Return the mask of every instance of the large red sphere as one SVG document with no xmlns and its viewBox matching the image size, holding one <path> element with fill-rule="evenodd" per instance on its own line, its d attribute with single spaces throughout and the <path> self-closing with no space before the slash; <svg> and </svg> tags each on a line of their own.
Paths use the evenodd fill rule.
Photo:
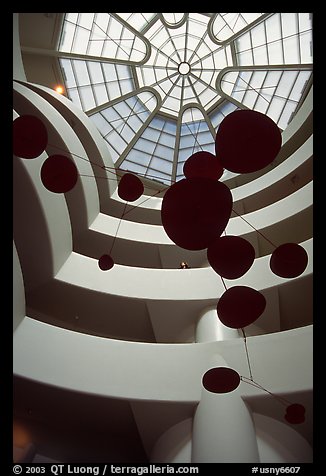
<svg viewBox="0 0 326 476">
<path fill-rule="evenodd" d="M 238 236 L 229 236 L 220 237 L 211 242 L 207 250 L 207 258 L 212 268 L 221 276 L 227 279 L 237 279 L 246 273 L 254 262 L 255 256 L 255 250 L 251 244 L 246 240 Z"/>
<path fill-rule="evenodd" d="M 144 186 L 141 180 L 135 175 L 130 173 L 126 173 L 121 177 L 118 187 L 118 194 L 121 199 L 130 202 L 132 202 L 136 200 L 143 194 L 144 190 Z"/>
<path fill-rule="evenodd" d="M 203 151 L 195 153 L 188 158 L 184 164 L 183 168 L 183 172 L 186 178 L 192 178 L 196 177 L 201 178 L 208 178 L 212 179 L 217 180 L 222 176 L 223 172 L 223 168 L 218 158 L 214 155 L 209 152 Z"/>
<path fill-rule="evenodd" d="M 291 404 L 286 408 L 286 412 L 284 417 L 286 421 L 287 421 L 292 424 L 299 424 L 304 422 L 305 420 L 305 408 L 303 405 L 299 404 Z"/>
<path fill-rule="evenodd" d="M 77 168 L 73 161 L 69 158 L 65 156 L 61 155 L 52 155 L 47 158 L 44 162 L 41 168 L 41 179 L 44 186 L 49 190 L 55 193 L 65 193 L 71 190 L 75 186 L 78 179 L 78 173 Z"/>
<path fill-rule="evenodd" d="M 13 121 L 13 153 L 18 157 L 28 159 L 32 159 L 37 157 L 43 153 L 48 143 L 48 136 L 46 127 L 38 117 L 31 115 L 24 115 L 17 118 Z"/>
<path fill-rule="evenodd" d="M 256 321 L 264 311 L 266 306 L 266 300 L 263 294 L 252 288 L 245 286 L 235 286 L 226 290 L 218 301 L 217 310 L 218 317 L 223 324 L 228 327 L 238 329 L 246 327 Z"/>
<path fill-rule="evenodd" d="M 306 268 L 308 263 L 308 257 L 307 253 L 303 247 L 295 243 L 285 243 L 276 248 L 272 254 L 270 260 L 270 267 L 273 273 L 281 277 L 286 278 L 293 278 L 298 276 L 302 274 Z"/>
<path fill-rule="evenodd" d="M 231 368 L 223 367 L 217 367 L 209 370 L 203 375 L 202 382 L 203 385 L 206 390 L 213 393 L 226 393 L 230 392 L 234 390 L 239 386 L 240 382 L 240 377 L 238 373 Z"/>
<path fill-rule="evenodd" d="M 232 209 L 232 196 L 228 187 L 224 184 L 215 180 L 200 178 L 189 178 L 177 182 L 168 189 L 163 198 L 161 211 L 162 223 L 167 234 L 173 242 L 182 248 L 193 250 L 199 250 L 207 248 L 210 242 L 215 238 L 219 237 L 224 230 L 230 217 Z"/>
<path fill-rule="evenodd" d="M 282 142 L 281 132 L 275 122 L 267 116 L 259 112 L 250 110 L 237 110 L 225 117 L 220 125 L 216 135 L 215 146 L 215 151 L 221 162 L 223 168 L 236 173 L 248 173 L 257 171 L 264 168 L 274 160 L 280 150 Z"/>
</svg>

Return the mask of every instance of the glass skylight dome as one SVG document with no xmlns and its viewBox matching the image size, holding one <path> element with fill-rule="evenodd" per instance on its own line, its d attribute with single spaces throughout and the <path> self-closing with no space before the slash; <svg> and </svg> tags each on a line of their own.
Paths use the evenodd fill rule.
<svg viewBox="0 0 326 476">
<path fill-rule="evenodd" d="M 183 178 L 183 164 L 192 153 L 203 150 L 215 153 L 215 136 L 219 125 L 226 115 L 240 108 L 256 110 L 270 116 L 283 131 L 293 117 L 312 76 L 312 15 L 308 13 L 66 13 L 58 49 L 68 97 L 75 103 L 93 120 L 106 142 L 116 167 L 169 185 Z M 222 180 L 231 175 L 225 172 Z"/>
</svg>

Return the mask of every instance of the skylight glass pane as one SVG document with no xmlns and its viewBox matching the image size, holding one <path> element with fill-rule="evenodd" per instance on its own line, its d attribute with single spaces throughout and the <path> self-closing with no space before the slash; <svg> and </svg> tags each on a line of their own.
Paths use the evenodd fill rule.
<svg viewBox="0 0 326 476">
<path fill-rule="evenodd" d="M 176 124 L 171 121 L 165 120 L 158 117 L 152 120 L 134 145 L 133 149 L 127 154 L 125 160 L 122 162 L 121 167 L 125 168 L 125 163 L 130 161 L 131 157 L 135 158 L 135 154 L 133 151 L 138 150 L 141 154 L 143 150 L 147 153 L 151 153 L 151 160 L 149 164 L 149 167 L 146 172 L 146 175 L 152 175 L 154 169 L 162 173 L 165 177 L 167 179 L 170 175 L 165 176 L 164 173 L 171 174 L 172 170 L 172 164 L 174 155 L 174 151 L 176 131 Z M 162 130 L 166 128 L 166 132 Z M 161 174 L 158 175 L 162 178 Z"/>
<path fill-rule="evenodd" d="M 299 39 L 300 44 L 301 62 L 304 63 L 312 63 L 313 59 L 312 44 L 312 35 L 311 31 L 305 33 L 301 33 Z"/>
<path fill-rule="evenodd" d="M 164 20 L 168 23 L 172 25 L 176 24 L 180 22 L 181 22 L 184 17 L 184 13 L 162 13 Z"/>
<path fill-rule="evenodd" d="M 67 52 L 71 51 L 71 47 L 73 40 L 76 28 L 75 25 L 70 24 L 72 23 L 67 22 L 61 36 L 60 47 L 60 51 Z"/>
<path fill-rule="evenodd" d="M 94 13 L 80 13 L 79 16 L 79 22 L 78 20 L 79 25 L 87 29 L 91 29 L 94 17 Z"/>
<path fill-rule="evenodd" d="M 104 84 L 97 84 L 93 86 L 94 95 L 95 95 L 96 104 L 103 104 L 107 102 L 108 101 L 108 97 L 106 88 Z"/>
<path fill-rule="evenodd" d="M 92 90 L 93 89 L 89 86 L 84 86 L 79 89 L 79 92 L 82 104 L 83 104 L 83 108 L 84 110 L 88 110 L 95 107 L 96 104 Z"/>
<path fill-rule="evenodd" d="M 182 120 L 182 125 L 180 131 L 180 138 L 178 159 L 179 173 L 180 174 L 180 168 L 184 161 L 196 152 L 204 150 L 214 153 L 215 149 L 215 139 L 212 135 L 201 111 L 197 108 L 188 108 L 183 115 Z M 181 178 L 179 174 L 177 178 Z"/>
<path fill-rule="evenodd" d="M 73 66 L 77 80 L 77 85 L 80 86 L 90 84 L 90 80 L 87 67 L 86 62 L 77 60 L 73 62 Z"/>
<path fill-rule="evenodd" d="M 83 106 L 80 100 L 80 97 L 77 89 L 76 88 L 72 88 L 68 90 L 68 96 L 74 104 L 78 107 L 83 110 Z"/>
<path fill-rule="evenodd" d="M 287 102 L 279 119 L 278 124 L 281 129 L 285 129 L 288 124 L 290 121 L 292 115 L 295 110 L 296 106 L 296 103 L 292 102 Z"/>
<path fill-rule="evenodd" d="M 152 155 L 143 151 L 142 151 L 135 148 L 130 151 L 128 158 L 129 160 L 124 161 L 124 163 L 130 162 L 139 163 L 142 167 L 146 167 L 149 165 Z"/>
<path fill-rule="evenodd" d="M 104 81 L 103 73 L 102 71 L 101 64 L 97 62 L 89 62 L 88 64 L 88 68 L 90 77 L 93 84 L 96 83 L 103 83 Z"/>
<path fill-rule="evenodd" d="M 156 143 L 150 141 L 143 138 L 140 138 L 137 144 L 137 150 L 143 151 L 151 155 L 153 154 L 156 146 Z"/>
<path fill-rule="evenodd" d="M 172 170 L 172 162 L 171 162 L 164 160 L 161 159 L 157 157 L 154 157 L 151 162 L 150 165 L 151 168 L 162 172 L 168 175 L 169 174 L 171 174 Z"/>
<path fill-rule="evenodd" d="M 228 39 L 251 23 L 256 19 L 260 17 L 264 13 L 217 13 L 213 21 L 212 30 L 215 37 L 217 41 L 224 41 Z"/>
<path fill-rule="evenodd" d="M 102 136 L 106 136 L 112 129 L 112 127 L 109 123 L 102 115 L 98 113 L 93 115 L 92 118 L 96 126 L 102 135 Z"/>
<path fill-rule="evenodd" d="M 117 13 L 117 15 L 118 15 L 126 21 L 134 28 L 138 31 L 141 31 L 150 21 L 156 14 L 154 13 Z"/>
<path fill-rule="evenodd" d="M 88 41 L 89 43 L 90 32 L 82 28 L 77 27 L 72 47 L 72 52 L 76 53 L 85 54 L 87 51 Z"/>
<path fill-rule="evenodd" d="M 304 14 L 303 22 L 300 22 L 300 14 L 296 13 L 275 13 L 261 23 L 255 26 L 250 32 L 251 45 L 248 38 L 248 33 L 245 33 L 235 40 L 236 53 L 239 65 L 252 65 L 254 60 L 256 64 L 263 64 L 267 57 L 267 64 L 295 64 L 312 63 L 312 54 L 310 46 L 309 39 L 312 40 L 312 26 L 309 14 Z M 304 45 L 302 52 L 300 46 L 301 39 L 304 34 L 308 37 L 303 41 Z M 259 47 L 259 51 L 255 52 Z"/>
<path fill-rule="evenodd" d="M 63 70 L 63 76 L 65 77 L 66 83 L 66 88 L 69 90 L 71 88 L 76 86 L 76 82 L 75 77 L 70 60 L 62 59 L 60 59 L 60 63 Z"/>
<path fill-rule="evenodd" d="M 149 93 L 139 93 L 139 94 L 121 101 L 101 111 L 90 116 L 96 124 L 100 124 L 100 131 L 108 144 L 116 150 L 118 154 L 116 160 L 119 158 L 134 136 L 146 122 L 152 112 L 149 108 L 149 104 L 153 107 L 155 103 L 152 96 L 149 102 Z M 107 128 L 108 132 L 104 134 L 105 128 L 103 120 L 109 124 Z M 140 150 L 144 150 L 144 141 L 142 142 Z M 111 129 L 109 131 L 109 125 Z"/>
<path fill-rule="evenodd" d="M 282 113 L 283 108 L 289 110 L 293 111 L 293 102 L 297 103 L 300 98 L 307 79 L 312 75 L 310 71 L 289 70 L 287 71 L 277 70 L 279 71 L 253 71 L 239 72 L 237 78 L 234 72 L 226 73 L 223 77 L 221 84 L 222 89 L 224 93 L 224 85 L 226 83 L 227 95 L 243 103 L 245 106 L 266 114 L 276 121 L 280 128 L 284 128 L 286 118 L 291 116 Z M 230 86 L 233 81 L 234 85 L 231 92 Z M 287 103 L 292 104 L 287 109 Z M 282 116 L 282 123 L 278 122 Z"/>
<path fill-rule="evenodd" d="M 302 71 L 298 76 L 293 87 L 290 95 L 290 99 L 297 100 L 300 98 L 304 90 L 304 88 L 311 75 L 311 71 Z"/>
<path fill-rule="evenodd" d="M 91 52 L 107 58 L 126 60 L 137 62 L 144 59 L 147 51 L 146 46 L 142 38 L 125 26 L 111 14 L 103 13 L 80 13 L 77 18 L 65 15 L 63 26 L 63 33 L 59 46 L 59 51 L 63 51 L 75 53 L 84 54 Z M 137 37 L 137 45 L 134 50 L 134 44 Z"/>
<path fill-rule="evenodd" d="M 135 163 L 128 161 L 124 161 L 123 165 L 120 168 L 127 171 L 134 172 L 141 175 L 145 175 L 146 174 L 147 168 L 143 166 L 142 167 L 139 163 Z"/>
</svg>

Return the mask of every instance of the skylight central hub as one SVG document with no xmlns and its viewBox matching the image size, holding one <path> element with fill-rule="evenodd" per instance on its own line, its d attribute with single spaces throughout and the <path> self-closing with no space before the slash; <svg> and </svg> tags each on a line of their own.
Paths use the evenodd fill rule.
<svg viewBox="0 0 326 476">
<path fill-rule="evenodd" d="M 190 70 L 191 70 L 190 65 L 188 62 L 181 62 L 178 67 L 178 70 L 180 74 L 185 75 L 189 74 Z"/>
</svg>

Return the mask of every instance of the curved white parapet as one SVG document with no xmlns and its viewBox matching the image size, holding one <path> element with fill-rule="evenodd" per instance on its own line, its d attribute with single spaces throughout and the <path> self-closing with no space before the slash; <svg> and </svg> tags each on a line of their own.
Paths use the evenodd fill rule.
<svg viewBox="0 0 326 476">
<path fill-rule="evenodd" d="M 94 172 L 88 160 L 86 152 L 74 131 L 57 110 L 41 96 L 27 87 L 17 83 L 15 89 L 19 97 L 18 109 L 31 112 L 41 116 L 46 123 L 52 135 L 51 141 L 55 141 L 59 137 L 69 152 L 73 155 L 78 149 L 78 154 L 85 157 L 87 161 L 74 157 L 81 175 L 91 175 L 91 177 L 80 177 L 77 185 L 74 190 L 65 195 L 75 238 L 82 229 L 86 233 L 90 225 L 91 230 L 113 238 L 119 225 L 119 235 L 116 240 L 127 240 L 131 246 L 134 241 L 154 246 L 158 244 L 175 246 L 166 234 L 162 226 L 135 222 L 114 217 L 99 213 L 99 200 L 96 182 L 93 176 Z M 276 230 L 281 226 L 287 230 L 291 230 L 290 220 L 298 221 L 298 215 L 308 211 L 312 207 L 313 195 L 312 184 L 311 182 L 288 196 L 264 208 L 245 214 L 242 218 L 236 217 L 230 219 L 226 230 L 227 234 L 244 235 L 248 238 L 256 233 L 254 229 L 262 230 L 268 228 L 269 233 L 273 234 L 273 226 Z M 301 233 L 309 233 L 310 227 L 305 225 L 301 229 Z M 154 201 L 156 208 L 160 202 L 160 199 L 149 199 Z M 267 174 L 259 180 L 265 184 Z M 38 165 L 39 169 L 43 163 L 39 161 Z M 253 183 L 244 187 L 251 188 Z M 311 149 L 311 141 L 307 143 Z M 248 221 L 252 226 L 248 225 L 244 220 Z M 24 164 L 28 168 L 30 164 Z M 43 212 L 48 213 L 47 208 Z M 300 239 L 306 239 L 306 235 Z"/>
<path fill-rule="evenodd" d="M 24 318 L 26 314 L 25 305 L 25 296 L 24 283 L 20 264 L 19 259 L 16 248 L 15 243 L 13 243 L 13 332 L 17 328 Z"/>
<path fill-rule="evenodd" d="M 301 136 L 304 137 L 301 130 L 304 126 L 308 118 L 312 115 L 313 111 L 313 85 L 311 85 L 307 95 L 302 104 L 297 114 L 295 115 L 282 134 L 282 146 L 283 146 L 292 139 L 296 139 L 296 134 L 301 132 Z"/>
<path fill-rule="evenodd" d="M 280 187 L 282 189 L 282 184 L 286 179 L 286 184 L 283 188 L 286 188 L 287 194 L 291 194 L 291 189 L 289 186 L 289 181 L 298 168 L 312 159 L 313 153 L 313 136 L 311 135 L 288 159 L 258 178 L 252 181 L 231 190 L 234 204 L 235 206 L 238 200 L 248 200 L 255 202 L 255 207 L 258 209 L 262 208 L 267 200 L 271 203 L 280 199 Z M 311 179 L 312 177 L 312 164 L 310 165 L 311 173 Z"/>
<path fill-rule="evenodd" d="M 36 93 L 23 85 L 19 83 L 14 83 L 14 106 L 16 111 L 19 115 L 26 114 L 31 114 L 40 118 L 44 123 L 47 129 L 48 135 L 48 143 L 46 150 L 46 155 L 61 154 L 70 156 L 74 162 L 78 170 L 79 178 L 74 188 L 65 195 L 70 212 L 70 218 L 73 224 L 81 226 L 79 222 L 82 218 L 84 222 L 88 225 L 92 222 L 99 212 L 99 203 L 98 192 L 92 168 L 90 164 L 87 154 L 80 140 L 71 127 L 58 111 L 46 100 Z M 43 161 L 40 161 L 38 165 L 41 168 Z M 54 193 L 47 191 L 52 195 Z"/>
<path fill-rule="evenodd" d="M 19 13 L 13 13 L 13 79 L 19 79 L 26 80 L 26 76 L 22 59 L 20 43 L 19 32 Z"/>
<path fill-rule="evenodd" d="M 24 275 L 25 286 L 28 290 L 54 276 L 70 255 L 72 250 L 72 235 L 70 219 L 64 195 L 60 194 L 54 194 L 45 189 L 40 179 L 40 170 L 41 164 L 47 157 L 46 153 L 42 153 L 39 157 L 32 160 L 25 160 L 14 156 L 13 165 L 14 186 L 13 191 L 13 219 L 14 237 Z M 14 112 L 14 118 L 19 117 Z"/>
<path fill-rule="evenodd" d="M 282 146 L 280 152 L 272 163 L 267 167 L 271 170 L 276 167 L 284 161 L 292 154 L 309 138 L 313 131 L 313 86 L 311 86 L 300 108 L 294 117 L 282 133 Z M 266 173 L 266 169 L 262 169 L 256 172 L 248 174 L 232 174 L 231 179 L 227 178 L 225 182 L 231 189 L 252 181 Z"/>
<path fill-rule="evenodd" d="M 120 210 L 123 203 L 118 196 L 116 190 L 116 182 L 115 173 L 106 172 L 93 164 L 97 164 L 102 167 L 105 161 L 106 168 L 114 167 L 108 151 L 104 141 L 95 127 L 91 120 L 66 98 L 43 86 L 27 83 L 24 85 L 16 83 L 15 88 L 22 94 L 31 101 L 37 101 L 34 97 L 46 98 L 43 102 L 50 102 L 56 106 L 63 116 L 67 117 L 68 123 L 68 128 L 72 130 L 71 121 L 75 122 L 73 128 L 90 153 L 92 163 L 92 176 L 99 176 L 99 178 L 94 179 L 100 192 L 101 209 L 105 209 L 105 213 L 109 213 L 110 209 L 117 209 L 115 213 Z M 276 178 L 278 182 L 285 172 L 289 173 L 289 168 L 298 167 L 302 159 L 302 154 L 307 151 L 300 148 L 294 152 L 295 158 L 300 155 L 299 162 L 289 157 L 278 166 L 254 180 L 232 190 L 234 198 L 234 206 L 236 206 L 238 200 L 249 198 L 253 195 L 258 192 L 257 187 L 261 190 L 265 183 L 268 189 L 272 183 L 272 188 L 277 189 L 274 183 Z M 146 222 L 146 211 L 153 210 L 160 211 L 162 199 L 157 197 L 143 196 L 133 204 L 138 207 L 133 210 L 132 215 L 138 221 L 142 221 Z M 83 141 L 83 136 L 87 129 L 87 136 L 91 137 L 96 146 L 94 150 L 89 145 L 87 140 Z M 70 148 L 70 153 L 74 155 L 80 155 L 78 144 L 72 144 Z M 303 109 L 301 121 L 297 119 L 298 127 L 301 125 L 306 112 L 307 106 Z M 34 93 L 34 96 L 29 94 L 29 91 Z M 301 115 L 300 110 L 296 117 Z M 88 180 L 89 184 L 94 181 Z M 295 132 L 291 122 L 292 130 Z M 82 184 L 85 186 L 85 179 Z M 72 114 L 74 119 L 71 118 Z"/>
<path fill-rule="evenodd" d="M 185 300 L 206 300 L 218 298 L 222 295 L 225 289 L 222 281 L 212 268 L 204 268 L 190 269 L 185 272 L 182 270 L 137 268 L 119 265 L 115 265 L 107 273 L 100 270 L 97 260 L 73 252 L 55 276 L 55 280 L 83 288 L 94 290 L 105 294 L 139 299 L 180 301 Z M 273 274 L 269 267 L 270 256 L 265 256 L 255 260 L 254 264 L 243 277 L 233 280 L 225 280 L 227 287 L 238 285 L 249 286 L 261 291 L 288 281 L 289 280 Z M 308 254 L 309 258 L 307 267 L 300 277 L 311 274 L 313 263 L 312 258 L 313 240 L 302 243 Z"/>
<path fill-rule="evenodd" d="M 58 111 L 77 135 L 83 146 L 86 152 L 95 177 L 100 196 L 109 197 L 115 192 L 117 185 L 116 175 L 113 162 L 108 148 L 98 129 L 85 113 L 66 97 L 47 87 L 37 84 L 24 82 L 23 86 L 33 91 L 42 97 Z"/>
<path fill-rule="evenodd" d="M 198 402 L 201 398 L 202 387 L 201 380 L 206 370 L 223 360 L 241 375 L 248 376 L 248 368 L 243 340 L 236 339 L 220 342 L 197 344 L 151 344 L 122 341 L 92 336 L 55 327 L 26 317 L 14 334 L 13 362 L 15 375 L 67 389 L 116 398 L 165 401 Z M 247 338 L 254 380 L 273 393 L 312 389 L 312 326 L 273 334 Z M 239 386 L 242 396 L 261 395 L 263 391 L 243 382 Z"/>
<path fill-rule="evenodd" d="M 282 226 L 286 226 L 286 220 L 290 223 L 292 218 L 301 213 L 302 211 L 311 207 L 313 202 L 313 184 L 310 182 L 299 190 L 261 210 L 242 215 L 242 217 L 236 217 L 230 218 L 226 228 L 226 233 L 236 235 L 247 235 L 256 233 L 255 229 L 260 230 L 268 227 L 272 227 L 282 223 Z M 163 227 L 158 225 L 153 225 L 122 220 L 120 224 L 117 239 L 122 239 L 147 243 L 170 245 L 175 246 L 171 239 L 167 235 Z M 99 213 L 90 226 L 90 230 L 105 234 L 115 236 L 119 225 L 120 219 Z"/>
</svg>

